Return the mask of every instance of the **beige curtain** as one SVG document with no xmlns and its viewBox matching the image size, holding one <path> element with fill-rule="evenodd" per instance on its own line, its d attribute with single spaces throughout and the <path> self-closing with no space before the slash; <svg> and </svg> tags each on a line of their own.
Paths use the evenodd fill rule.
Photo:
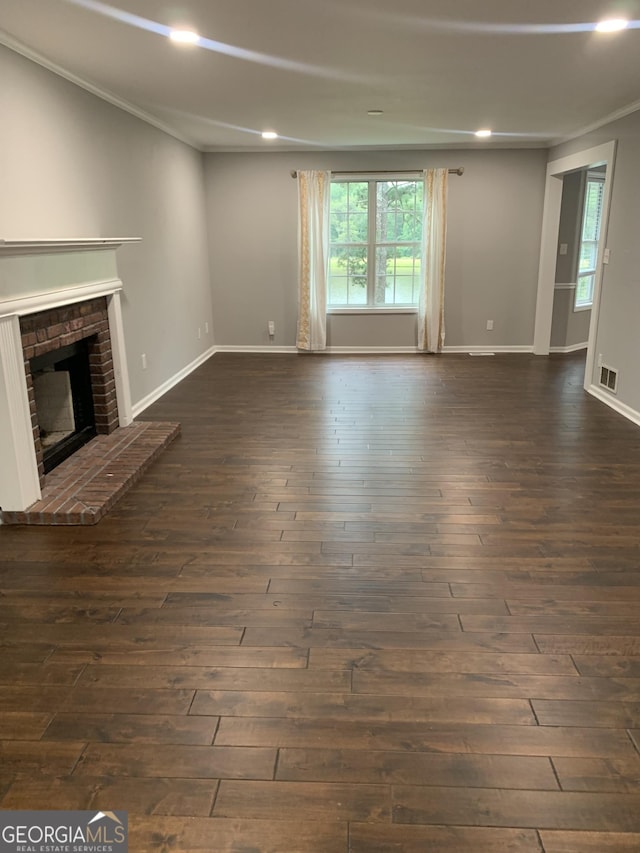
<svg viewBox="0 0 640 853">
<path fill-rule="evenodd" d="M 423 221 L 422 275 L 423 279 L 418 302 L 418 349 L 425 352 L 440 352 L 443 346 L 445 333 L 444 324 L 444 295 L 448 169 L 429 169 L 424 172 L 425 183 Z"/>
<path fill-rule="evenodd" d="M 311 351 L 324 350 L 326 346 L 326 323 L 327 279 L 329 244 L 329 209 L 331 173 L 327 171 L 298 171 L 299 223 L 298 234 L 299 258 L 298 317 L 296 346 L 300 349 Z"/>
</svg>

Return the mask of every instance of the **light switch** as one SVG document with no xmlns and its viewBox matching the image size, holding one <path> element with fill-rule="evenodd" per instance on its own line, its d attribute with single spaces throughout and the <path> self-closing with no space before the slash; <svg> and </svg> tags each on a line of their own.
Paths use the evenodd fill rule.
<svg viewBox="0 0 640 853">
<path fill-rule="evenodd" d="M 609 248 L 605 248 L 603 254 L 603 264 L 609 264 L 610 258 L 610 250 Z"/>
<path fill-rule="evenodd" d="M 562 255 L 567 255 L 568 251 L 568 244 L 566 243 L 561 243 L 559 246 L 559 254 Z"/>
</svg>

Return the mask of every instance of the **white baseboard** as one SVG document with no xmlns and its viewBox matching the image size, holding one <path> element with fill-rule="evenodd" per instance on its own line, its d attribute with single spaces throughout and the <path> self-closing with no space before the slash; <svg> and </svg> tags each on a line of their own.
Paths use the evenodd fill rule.
<svg viewBox="0 0 640 853">
<path fill-rule="evenodd" d="M 140 414 L 147 408 L 212 356 L 216 353 L 216 347 L 213 346 L 199 356 L 192 362 L 159 386 L 156 389 L 132 406 L 132 414 L 134 418 Z"/>
<path fill-rule="evenodd" d="M 257 345 L 219 345 L 215 347 L 215 352 L 240 353 L 297 353 L 298 349 L 294 346 Z"/>
<path fill-rule="evenodd" d="M 550 353 L 570 353 L 581 350 L 586 350 L 588 347 L 588 342 L 584 342 L 576 344 L 565 347 L 550 347 L 549 349 Z"/>
<path fill-rule="evenodd" d="M 481 346 L 446 346 L 442 349 L 444 353 L 470 353 L 481 352 L 504 353 L 533 353 L 533 346 L 495 346 L 488 344 Z"/>
<path fill-rule="evenodd" d="M 325 350 L 312 352 L 317 355 L 328 354 L 362 355 L 371 354 L 424 354 L 415 346 L 369 347 L 328 346 Z M 215 352 L 226 353 L 305 353 L 308 351 L 300 350 L 294 346 L 234 345 L 220 345 L 215 348 Z M 442 353 L 465 353 L 490 351 L 496 353 L 530 353 L 534 350 L 532 346 L 445 346 Z"/>
<path fill-rule="evenodd" d="M 273 353 L 312 354 L 316 355 L 331 354 L 410 354 L 418 352 L 417 347 L 327 347 L 323 350 L 312 351 L 300 350 L 294 346 L 261 346 L 239 345 L 221 345 L 216 347 L 216 352 L 239 353 Z"/>
<path fill-rule="evenodd" d="M 324 352 L 328 354 L 362 355 L 367 354 L 414 354 L 420 351 L 415 346 L 411 347 L 359 347 L 337 346 L 328 346 Z"/>
<path fill-rule="evenodd" d="M 603 403 L 635 424 L 640 426 L 640 413 L 623 403 L 613 396 L 597 386 L 593 384 L 586 391 Z"/>
</svg>

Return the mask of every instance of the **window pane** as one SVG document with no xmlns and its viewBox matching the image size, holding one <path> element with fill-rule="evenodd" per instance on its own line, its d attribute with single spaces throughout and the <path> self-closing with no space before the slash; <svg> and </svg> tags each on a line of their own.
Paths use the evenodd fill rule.
<svg viewBox="0 0 640 853">
<path fill-rule="evenodd" d="M 354 306 L 367 304 L 367 298 L 366 277 L 358 277 L 354 276 L 349 278 L 348 289 L 348 304 Z"/>
<path fill-rule="evenodd" d="M 597 242 L 592 242 L 586 241 L 581 244 L 580 251 L 579 271 L 595 270 L 596 266 L 598 245 Z"/>
<path fill-rule="evenodd" d="M 367 229 L 368 187 L 366 182 L 332 182 L 330 200 L 330 239 L 332 243 L 367 242 Z"/>
<path fill-rule="evenodd" d="M 575 308 L 592 306 L 601 222 L 604 181 L 597 178 L 588 177 L 585 192 L 579 256 L 578 275 L 575 297 Z"/>
<path fill-rule="evenodd" d="M 585 195 L 585 201 L 582 239 L 598 241 L 600 228 L 602 200 L 604 185 L 603 181 L 599 181 L 588 180 Z"/>
<path fill-rule="evenodd" d="M 328 305 L 333 306 L 355 306 L 416 305 L 420 275 L 424 185 L 423 180 L 377 180 L 373 178 L 365 181 L 352 180 L 333 181 L 331 185 L 330 214 L 330 251 L 328 293 Z M 375 221 L 376 243 L 370 246 L 370 212 Z M 368 260 L 372 251 L 376 267 L 369 268 Z M 373 205 L 369 212 L 369 200 Z"/>
<path fill-rule="evenodd" d="M 376 181 L 376 242 L 388 242 L 415 241 L 421 239 L 422 207 L 422 194 L 423 182 L 414 180 L 408 181 Z"/>
<path fill-rule="evenodd" d="M 330 217 L 330 242 L 347 242 L 348 222 L 348 213 L 341 211 L 333 211 L 332 209 Z"/>
<path fill-rule="evenodd" d="M 380 305 L 410 305 L 416 303 L 420 277 L 420 246 L 386 246 L 376 248 L 376 275 L 375 304 Z"/>
<path fill-rule="evenodd" d="M 367 247 L 332 247 L 330 256 L 328 290 L 328 303 L 334 305 L 367 305 Z"/>
<path fill-rule="evenodd" d="M 367 212 L 368 208 L 368 183 L 366 182 L 348 182 L 347 184 L 349 200 L 349 206 L 350 210 L 354 211 L 358 210 Z"/>
<path fill-rule="evenodd" d="M 593 295 L 595 275 L 593 273 L 588 275 L 582 275 L 578 277 L 576 292 L 576 297 L 575 304 L 579 307 L 592 304 L 593 299 Z"/>
<path fill-rule="evenodd" d="M 368 181 L 341 181 L 331 183 L 330 212 L 330 253 L 328 287 L 328 305 L 367 305 L 367 252 L 368 230 Z"/>
<path fill-rule="evenodd" d="M 368 239 L 368 216 L 366 212 L 350 212 L 348 220 L 348 234 L 347 238 L 348 242 L 355 242 L 366 243 Z"/>
<path fill-rule="evenodd" d="M 392 243 L 405 242 L 415 242 L 421 240 L 422 216 L 411 212 L 406 212 L 392 211 L 385 215 L 378 217 L 378 224 L 381 236 L 378 242 L 388 242 Z"/>
</svg>

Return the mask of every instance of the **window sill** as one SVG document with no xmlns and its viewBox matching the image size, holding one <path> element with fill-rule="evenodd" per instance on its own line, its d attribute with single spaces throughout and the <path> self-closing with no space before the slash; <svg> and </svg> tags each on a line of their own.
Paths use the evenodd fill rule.
<svg viewBox="0 0 640 853">
<path fill-rule="evenodd" d="M 574 313 L 579 312 L 588 311 L 592 310 L 593 304 L 592 302 L 591 304 L 580 306 L 576 306 L 574 305 L 573 309 Z"/>
<path fill-rule="evenodd" d="M 417 314 L 417 307 L 413 306 L 398 307 L 390 306 L 375 308 L 363 306 L 361 307 L 333 307 L 327 308 L 327 315 L 339 314 L 342 315 L 350 315 L 354 314 L 361 315 L 369 314 L 373 315 L 386 314 Z"/>
</svg>

